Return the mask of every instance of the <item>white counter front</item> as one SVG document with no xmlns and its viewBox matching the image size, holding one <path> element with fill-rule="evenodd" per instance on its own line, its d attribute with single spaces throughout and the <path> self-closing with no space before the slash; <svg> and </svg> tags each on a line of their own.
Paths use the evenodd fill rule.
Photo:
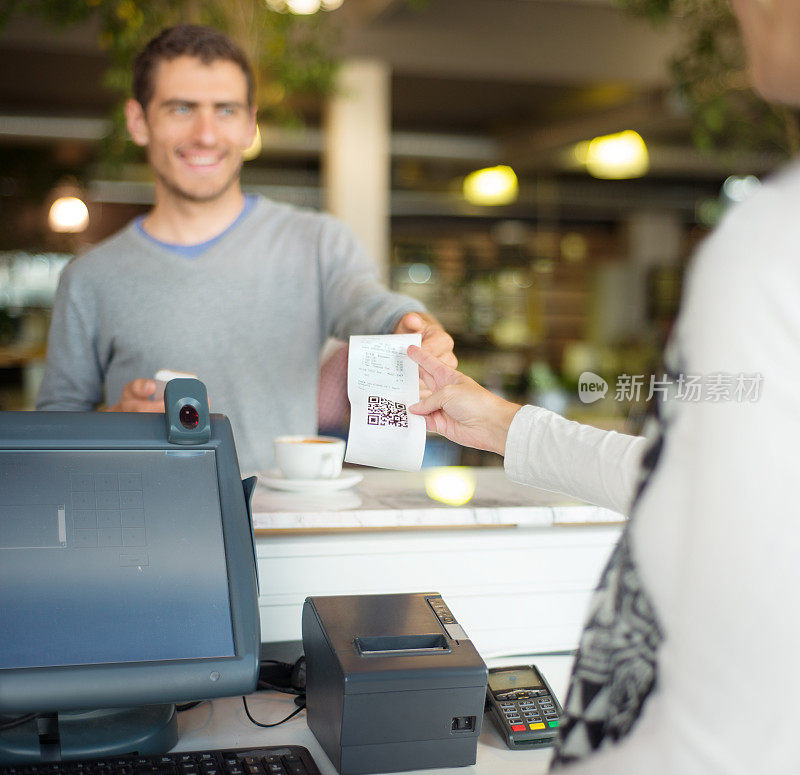
<svg viewBox="0 0 800 775">
<path fill-rule="evenodd" d="M 484 656 L 570 650 L 576 647 L 590 596 L 621 530 L 620 515 L 512 483 L 501 469 L 475 469 L 477 484 L 473 499 L 463 506 L 453 507 L 432 501 L 425 493 L 425 472 L 411 474 L 359 468 L 365 479 L 348 494 L 352 505 L 338 509 L 345 501 L 333 497 L 287 494 L 259 488 L 254 501 L 262 635 L 262 643 L 300 641 L 302 603 L 310 595 L 439 591 Z"/>
</svg>

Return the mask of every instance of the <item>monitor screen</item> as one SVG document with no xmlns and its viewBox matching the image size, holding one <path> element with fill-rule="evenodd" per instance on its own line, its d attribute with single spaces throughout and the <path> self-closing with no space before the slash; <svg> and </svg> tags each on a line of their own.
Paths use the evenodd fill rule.
<svg viewBox="0 0 800 775">
<path fill-rule="evenodd" d="M 0 669 L 97 665 L 233 657 L 235 652 L 215 450 L 116 449 L 74 450 L 0 451 L 0 620 Z"/>
</svg>

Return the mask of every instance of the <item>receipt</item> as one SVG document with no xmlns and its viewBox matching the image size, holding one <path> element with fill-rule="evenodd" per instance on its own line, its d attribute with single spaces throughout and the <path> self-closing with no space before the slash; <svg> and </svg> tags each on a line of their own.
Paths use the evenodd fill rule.
<svg viewBox="0 0 800 775">
<path fill-rule="evenodd" d="M 424 452 L 426 435 L 424 417 L 408 413 L 408 406 L 419 401 L 419 367 L 405 354 L 409 345 L 421 345 L 421 334 L 399 334 L 372 336 L 351 336 L 348 360 L 348 395 L 351 405 L 350 427 L 345 460 L 350 463 L 390 469 L 415 471 L 420 469 Z"/>
</svg>

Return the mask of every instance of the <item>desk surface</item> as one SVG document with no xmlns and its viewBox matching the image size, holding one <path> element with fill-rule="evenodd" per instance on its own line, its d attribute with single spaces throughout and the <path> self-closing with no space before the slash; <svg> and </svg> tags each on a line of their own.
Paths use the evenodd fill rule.
<svg viewBox="0 0 800 775">
<path fill-rule="evenodd" d="M 277 531 L 307 529 L 355 529 L 430 527 L 496 527 L 511 526 L 544 527 L 561 524 L 604 524 L 624 521 L 624 517 L 612 511 L 516 483 L 509 479 L 502 468 L 466 468 L 456 469 L 475 482 L 475 491 L 470 500 L 459 507 L 435 501 L 426 491 L 433 477 L 443 469 L 425 469 L 419 472 L 404 472 L 360 467 L 346 471 L 356 471 L 365 477 L 354 488 L 338 492 L 306 493 L 281 492 L 259 484 L 252 499 L 254 526 L 257 531 Z"/>
<path fill-rule="evenodd" d="M 277 728 L 265 729 L 256 727 L 246 718 L 240 698 L 228 698 L 203 704 L 179 715 L 180 738 L 175 750 L 201 750 L 212 748 L 246 747 L 261 745 L 301 745 L 309 750 L 323 775 L 336 775 L 336 771 L 307 726 L 305 711 Z M 484 721 L 478 745 L 476 765 L 470 767 L 416 771 L 421 775 L 513 775 L 517 774 L 536 775 L 547 772 L 551 749 L 525 751 L 508 749 L 488 716 L 484 716 Z M 564 699 L 572 660 L 570 656 L 527 657 L 490 659 L 489 666 L 521 664 L 533 662 L 543 671 L 560 701 Z M 291 697 L 273 692 L 262 692 L 247 699 L 253 717 L 265 723 L 275 722 L 289 714 L 295 707 Z"/>
</svg>

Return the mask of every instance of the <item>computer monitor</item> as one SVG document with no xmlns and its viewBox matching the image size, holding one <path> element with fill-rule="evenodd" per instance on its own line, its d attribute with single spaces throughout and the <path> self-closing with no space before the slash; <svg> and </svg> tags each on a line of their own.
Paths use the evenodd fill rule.
<svg viewBox="0 0 800 775">
<path fill-rule="evenodd" d="M 230 424 L 224 416 L 210 415 L 210 439 L 201 443 L 169 443 L 163 415 L 60 412 L 0 412 L 0 723 L 25 713 L 59 714 L 61 759 L 124 753 L 156 754 L 175 745 L 177 731 L 172 703 L 247 693 L 256 687 L 260 643 L 256 573 L 249 495 L 241 481 Z M 41 725 L 31 722 L 0 732 L 0 764 L 36 760 L 42 755 Z M 136 707 L 120 715 L 121 726 L 106 709 L 93 717 L 83 710 Z M 163 705 L 146 713 L 140 706 Z"/>
</svg>

